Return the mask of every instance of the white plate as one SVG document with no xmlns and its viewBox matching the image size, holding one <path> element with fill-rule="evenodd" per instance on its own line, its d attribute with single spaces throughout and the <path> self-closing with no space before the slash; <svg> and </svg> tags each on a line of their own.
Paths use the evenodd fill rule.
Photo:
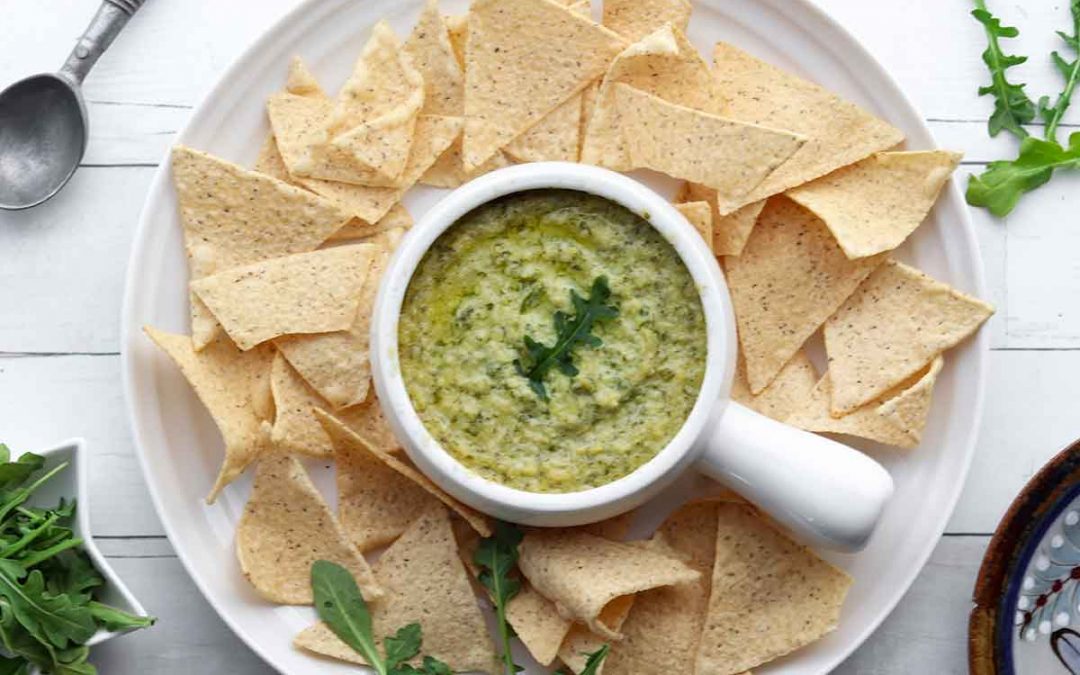
<svg viewBox="0 0 1080 675">
<path fill-rule="evenodd" d="M 260 600 L 243 579 L 233 553 L 233 532 L 250 485 L 245 478 L 226 490 L 217 504 L 209 508 L 202 502 L 217 472 L 223 445 L 213 423 L 173 365 L 153 348 L 140 329 L 145 323 L 176 332 L 188 332 L 187 269 L 167 156 L 152 184 L 142 215 L 130 262 L 122 321 L 122 365 L 126 396 L 137 447 L 156 508 L 184 565 L 206 597 L 232 629 L 267 661 L 283 673 L 307 673 L 317 664 L 324 673 L 357 672 L 353 667 L 314 660 L 290 647 L 291 637 L 313 619 L 310 608 L 274 607 Z M 922 447 L 905 453 L 870 448 L 893 472 L 898 492 L 869 548 L 857 556 L 829 556 L 856 579 L 837 630 L 822 641 L 754 672 L 764 675 L 828 672 L 860 645 L 893 608 L 929 557 L 958 498 L 972 455 L 981 414 L 988 339 L 985 331 L 947 356 Z M 193 116 L 177 141 L 250 165 L 268 130 L 262 106 L 268 95 L 282 87 L 288 60 L 301 54 L 331 91 L 347 77 L 373 23 L 385 17 L 402 37 L 407 34 L 422 4 L 421 0 L 309 0 L 260 38 L 225 74 Z M 892 79 L 850 35 L 806 0 L 697 0 L 689 34 L 707 56 L 715 40 L 728 40 L 775 64 L 808 77 L 883 116 L 906 132 L 912 150 L 936 147 L 928 128 Z M 967 211 L 956 184 L 946 189 L 931 218 L 903 249 L 902 257 L 963 290 L 985 297 L 980 257 Z M 441 192 L 422 187 L 409 195 L 408 204 L 415 216 Z M 444 0 L 446 13 L 465 11 L 465 0 Z M 653 522 L 664 515 L 659 504 L 648 515 Z"/>
</svg>

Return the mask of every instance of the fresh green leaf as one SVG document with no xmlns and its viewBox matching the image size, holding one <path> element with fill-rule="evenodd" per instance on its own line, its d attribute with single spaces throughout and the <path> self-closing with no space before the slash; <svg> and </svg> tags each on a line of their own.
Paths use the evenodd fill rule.
<svg viewBox="0 0 1080 675">
<path fill-rule="evenodd" d="M 586 663 L 583 669 L 579 675 L 597 675 L 602 664 L 609 652 L 610 648 L 609 644 L 604 644 L 597 650 L 587 655 Z M 560 671 L 566 675 L 574 675 L 566 670 Z"/>
<path fill-rule="evenodd" d="M 1062 148 L 1057 142 L 1028 137 L 1021 144 L 1019 156 L 1015 160 L 991 162 L 984 173 L 979 176 L 971 175 L 967 191 L 967 200 L 971 205 L 987 207 L 995 216 L 1003 217 L 1010 213 L 1023 195 L 1048 182 L 1056 169 L 1080 168 L 1080 132 L 1074 132 L 1070 138 L 1068 148 Z"/>
<path fill-rule="evenodd" d="M 80 595 L 87 594 L 104 585 L 105 580 L 94 567 L 87 554 L 80 550 L 69 550 L 58 555 L 43 563 L 39 568 L 45 576 L 47 590 L 53 594 L 65 593 L 71 595 Z"/>
<path fill-rule="evenodd" d="M 1005 54 L 1000 44 L 1001 39 L 1016 38 L 1019 33 L 1017 28 L 1002 25 L 1000 20 L 991 14 L 986 7 L 984 0 L 975 0 L 976 9 L 972 11 L 972 16 L 982 24 L 987 37 L 988 45 L 983 54 L 983 60 L 990 72 L 992 84 L 979 88 L 979 95 L 992 95 L 995 102 L 995 109 L 989 120 L 988 127 L 990 136 L 996 136 L 1005 129 L 1019 138 L 1028 137 L 1028 132 L 1021 126 L 1032 121 L 1036 114 L 1036 107 L 1024 90 L 1025 85 L 1011 83 L 1007 76 L 1007 69 L 1026 62 L 1026 57 Z"/>
<path fill-rule="evenodd" d="M 45 592 L 43 574 L 36 569 L 28 575 L 25 583 L 21 584 L 6 574 L 0 572 L 0 593 L 10 604 L 11 609 L 17 621 L 38 639 L 58 648 L 65 648 L 70 643 L 83 644 L 98 630 L 88 607 L 75 605 L 69 596 L 63 594 L 54 596 Z"/>
<path fill-rule="evenodd" d="M 9 461 L 10 452 L 5 444 L 4 451 L 0 453 L 3 462 L 0 466 L 0 489 L 5 489 L 9 487 L 22 484 L 33 473 L 41 469 L 44 463 L 44 457 L 31 453 L 26 453 L 22 455 L 14 462 Z"/>
<path fill-rule="evenodd" d="M 588 298 L 581 297 L 576 290 L 570 290 L 570 299 L 575 312 L 572 317 L 561 311 L 556 311 L 553 318 L 556 336 L 555 342 L 550 348 L 529 336 L 524 336 L 525 358 L 515 360 L 514 364 L 519 374 L 528 378 L 530 387 L 542 400 L 549 400 L 544 378 L 553 367 L 571 378 L 579 372 L 573 361 L 573 350 L 578 344 L 596 348 L 602 345 L 601 339 L 590 332 L 595 322 L 615 318 L 619 313 L 614 305 L 607 304 L 612 294 L 605 277 L 598 277 L 593 282 Z"/>
<path fill-rule="evenodd" d="M 89 601 L 88 607 L 97 625 L 109 631 L 121 631 L 151 627 L 156 621 L 156 617 L 134 615 L 96 601 Z"/>
<path fill-rule="evenodd" d="M 13 657 L 11 658 L 0 656 L 0 675 L 29 675 L 32 664 L 22 657 Z"/>
<path fill-rule="evenodd" d="M 421 634 L 421 626 L 417 623 L 411 623 L 399 629 L 395 635 L 384 639 L 383 645 L 386 655 L 385 659 L 387 668 L 392 672 L 404 663 L 417 655 L 420 651 L 422 639 Z"/>
<path fill-rule="evenodd" d="M 312 565 L 311 576 L 315 607 L 319 616 L 338 637 L 360 654 L 381 675 L 388 675 L 388 669 L 376 646 L 370 612 L 351 573 L 343 567 L 329 561 L 319 560 Z"/>
<path fill-rule="evenodd" d="M 1070 63 L 1055 50 L 1051 55 L 1052 61 L 1065 80 L 1065 86 L 1051 107 L 1048 96 L 1041 97 L 1039 104 L 1039 112 L 1047 126 L 1045 136 L 1047 140 L 1056 141 L 1056 132 L 1070 104 L 1078 82 L 1080 78 L 1080 0 L 1072 0 L 1070 7 L 1072 22 L 1073 34 L 1069 35 L 1061 31 L 1057 33 L 1061 38 L 1078 56 Z"/>
<path fill-rule="evenodd" d="M 68 466 L 68 462 L 63 462 L 28 485 L 18 487 L 6 495 L 2 506 L 0 506 L 0 522 L 4 521 L 10 513 L 25 502 L 38 488 L 63 470 Z"/>
<path fill-rule="evenodd" d="M 418 668 L 410 665 L 404 665 L 394 672 L 393 675 L 453 675 L 452 669 L 446 664 L 431 656 L 425 656 L 423 660 L 422 667 Z"/>
<path fill-rule="evenodd" d="M 506 606 L 521 589 L 521 581 L 515 574 L 519 554 L 518 547 L 523 538 L 523 533 L 513 524 L 500 521 L 496 523 L 494 535 L 480 541 L 474 554 L 474 563 L 480 568 L 479 581 L 489 592 L 496 611 L 496 619 L 501 641 L 505 675 L 512 675 L 522 668 L 514 663 L 510 647 L 510 640 L 515 634 L 506 617 Z"/>
</svg>

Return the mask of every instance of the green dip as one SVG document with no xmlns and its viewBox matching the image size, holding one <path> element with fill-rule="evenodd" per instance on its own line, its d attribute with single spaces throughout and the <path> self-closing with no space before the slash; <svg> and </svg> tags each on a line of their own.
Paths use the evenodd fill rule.
<svg viewBox="0 0 1080 675">
<path fill-rule="evenodd" d="M 572 492 L 599 486 L 625 476 L 652 458 L 675 435 L 692 409 L 702 382 L 706 359 L 705 324 L 696 284 L 673 248 L 643 218 L 604 198 L 569 190 L 541 190 L 514 194 L 479 207 L 459 220 L 436 241 L 414 273 L 401 311 L 399 334 L 401 368 L 410 397 L 425 426 L 450 454 L 481 475 L 508 486 L 534 492 Z M 586 298 L 596 278 L 606 277 L 618 316 L 594 324 L 591 333 L 602 340 L 601 346 L 577 345 L 571 355 L 579 373 L 571 377 L 554 367 L 543 379 L 549 400 L 542 400 L 514 364 L 525 356 L 525 335 L 549 346 L 557 341 L 553 315 L 560 310 L 572 316 L 571 289 Z"/>
</svg>

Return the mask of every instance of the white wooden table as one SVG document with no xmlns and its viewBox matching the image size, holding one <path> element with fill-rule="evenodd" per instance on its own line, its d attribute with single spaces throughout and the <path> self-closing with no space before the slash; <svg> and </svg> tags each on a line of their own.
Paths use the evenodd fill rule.
<svg viewBox="0 0 1080 675">
<path fill-rule="evenodd" d="M 0 439 L 18 449 L 40 448 L 72 435 L 86 436 L 93 454 L 91 494 L 93 527 L 108 558 L 159 622 L 158 627 L 105 645 L 93 655 L 103 674 L 271 673 L 220 621 L 183 571 L 154 513 L 139 470 L 124 412 L 119 376 L 118 320 L 127 255 L 144 193 L 166 147 L 224 68 L 259 34 L 299 0 L 150 0 L 89 77 L 85 87 L 92 132 L 83 166 L 63 194 L 30 213 L 0 213 Z M 990 324 L 993 347 L 987 407 L 978 450 L 965 493 L 931 561 L 892 616 L 838 673 L 966 673 L 966 620 L 973 580 L 990 535 L 1014 494 L 1051 455 L 1080 434 L 1077 398 L 1080 384 L 1080 176 L 1060 177 L 1027 199 L 1005 223 L 979 210 L 973 213 L 997 314 Z M 941 144 L 967 153 L 961 176 L 1014 151 L 1010 138 L 988 139 L 984 129 L 991 102 L 974 94 L 986 76 L 979 58 L 984 39 L 966 0 L 908 0 L 904 2 L 818 0 L 884 63 L 926 116 Z M 57 69 L 97 6 L 96 0 L 3 0 L 0 4 L 0 86 L 29 73 Z M 1065 0 L 990 0 L 997 12 L 1023 28 L 1016 48 L 1033 60 L 1017 70 L 1035 93 L 1057 93 L 1060 84 L 1047 62 L 1048 51 L 1060 48 L 1052 31 L 1068 25 Z M 1079 101 L 1070 115 L 1066 134 L 1080 126 Z"/>
</svg>

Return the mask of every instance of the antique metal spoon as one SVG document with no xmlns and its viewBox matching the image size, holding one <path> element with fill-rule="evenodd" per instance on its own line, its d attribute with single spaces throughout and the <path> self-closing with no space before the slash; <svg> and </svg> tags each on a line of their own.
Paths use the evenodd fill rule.
<svg viewBox="0 0 1080 675">
<path fill-rule="evenodd" d="M 145 0 L 105 0 L 59 72 L 32 76 L 17 82 L 0 92 L 0 209 L 15 210 L 33 207 L 47 200 L 60 191 L 77 169 L 87 145 L 87 118 L 80 85 L 98 59 Z"/>
</svg>

